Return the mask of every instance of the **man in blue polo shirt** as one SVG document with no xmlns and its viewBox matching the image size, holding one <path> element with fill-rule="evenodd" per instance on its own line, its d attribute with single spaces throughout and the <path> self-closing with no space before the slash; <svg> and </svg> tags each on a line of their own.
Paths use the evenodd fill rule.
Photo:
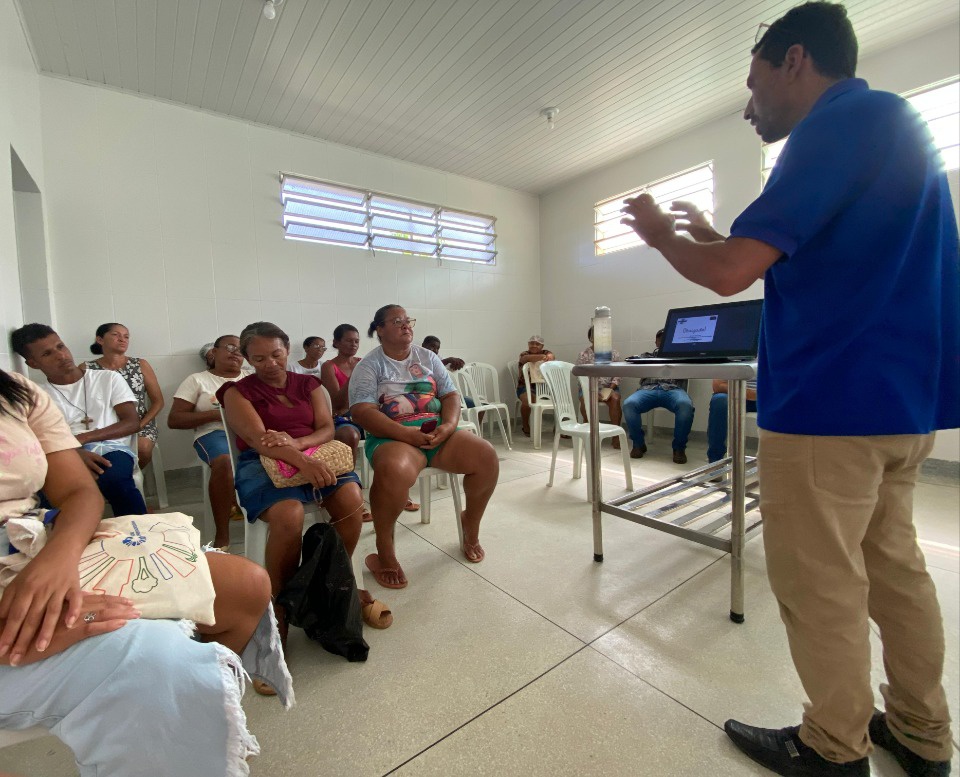
<svg viewBox="0 0 960 777">
<path fill-rule="evenodd" d="M 745 115 L 766 143 L 790 136 L 763 192 L 734 222 L 728 240 L 701 228 L 696 212 L 682 224 L 699 243 L 677 234 L 674 215 L 662 212 L 646 194 L 625 203 L 625 221 L 685 277 L 723 295 L 738 294 L 762 276 L 766 291 L 757 380 L 761 501 L 768 574 L 786 628 L 794 663 L 809 698 L 801 725 L 772 731 L 728 720 L 724 728 L 737 746 L 753 759 L 780 775 L 868 775 L 871 741 L 891 751 L 909 775 L 948 775 L 952 748 L 947 705 L 941 681 L 944 652 L 943 627 L 935 590 L 917 542 L 912 517 L 912 492 L 919 467 L 932 448 L 934 430 L 960 426 L 960 276 L 957 226 L 942 162 L 923 121 L 906 101 L 856 80 L 857 41 L 843 6 L 815 1 L 795 8 L 767 29 L 754 49 L 747 82 L 751 95 Z M 868 616 L 880 627 L 888 683 L 880 686 L 886 711 L 873 711 Z"/>
</svg>

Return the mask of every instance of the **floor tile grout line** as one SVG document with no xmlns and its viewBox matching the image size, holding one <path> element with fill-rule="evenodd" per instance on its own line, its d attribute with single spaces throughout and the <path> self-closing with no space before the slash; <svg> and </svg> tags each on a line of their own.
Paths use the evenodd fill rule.
<svg viewBox="0 0 960 777">
<path fill-rule="evenodd" d="M 508 694 L 445 734 L 434 742 L 383 774 L 383 777 L 387 777 L 435 747 L 442 742 L 524 690 L 558 668 L 571 659 L 590 647 L 586 644 L 582 644 L 576 650 Z"/>
<path fill-rule="evenodd" d="M 536 615 L 575 639 L 585 647 L 590 643 L 549 618 L 498 585 L 482 575 L 475 569 L 449 553 L 426 538 L 407 525 L 401 523 L 400 525 L 417 537 L 455 562 L 466 571 L 476 576 L 482 581 L 513 600 Z"/>
<path fill-rule="evenodd" d="M 632 676 L 666 698 L 681 706 L 719 730 L 724 730 L 718 725 L 704 715 L 657 686 L 652 682 L 629 668 L 616 659 L 604 653 L 591 644 L 587 646 L 600 656 L 608 660 L 625 671 Z"/>
</svg>

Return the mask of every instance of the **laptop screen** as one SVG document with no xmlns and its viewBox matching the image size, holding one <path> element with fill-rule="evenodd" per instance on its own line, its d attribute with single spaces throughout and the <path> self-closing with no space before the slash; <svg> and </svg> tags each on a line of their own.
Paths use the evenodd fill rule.
<svg viewBox="0 0 960 777">
<path fill-rule="evenodd" d="M 755 359 L 757 355 L 763 299 L 675 309 L 668 314 L 660 356 L 711 356 L 750 359 Z"/>
</svg>

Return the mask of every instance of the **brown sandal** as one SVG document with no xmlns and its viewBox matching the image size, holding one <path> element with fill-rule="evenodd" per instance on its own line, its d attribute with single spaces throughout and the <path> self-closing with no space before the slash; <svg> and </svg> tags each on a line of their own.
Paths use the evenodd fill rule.
<svg viewBox="0 0 960 777">
<path fill-rule="evenodd" d="M 262 680 L 254 679 L 253 682 L 253 687 L 257 694 L 264 696 L 277 696 L 277 691 L 271 686 Z"/>
<path fill-rule="evenodd" d="M 412 501 L 413 500 L 408 499 L 404 507 L 404 511 L 412 512 L 419 511 L 421 507 L 421 505 Z"/>
<path fill-rule="evenodd" d="M 385 629 L 390 627 L 393 622 L 393 616 L 391 611 L 388 606 L 381 601 L 376 599 L 362 606 L 361 611 L 364 622 L 371 627 L 377 629 Z"/>
<path fill-rule="evenodd" d="M 485 559 L 485 552 L 479 542 L 475 543 L 468 543 L 464 542 L 462 549 L 464 555 L 467 560 L 472 563 L 479 563 Z M 473 553 L 475 557 L 471 557 L 470 553 Z"/>
</svg>

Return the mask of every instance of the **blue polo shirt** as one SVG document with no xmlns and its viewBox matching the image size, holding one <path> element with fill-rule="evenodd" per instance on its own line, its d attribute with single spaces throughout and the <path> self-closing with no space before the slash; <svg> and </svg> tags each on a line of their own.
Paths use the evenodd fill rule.
<svg viewBox="0 0 960 777">
<path fill-rule="evenodd" d="M 960 425 L 960 281 L 957 224 L 942 162 L 925 123 L 908 102 L 893 94 L 871 90 L 863 79 L 846 79 L 828 89 L 791 134 L 762 194 L 734 221 L 730 236 L 756 239 L 779 249 L 784 255 L 767 271 L 758 370 L 758 426 L 781 433 L 819 435 L 872 435 L 924 433 Z"/>
</svg>

